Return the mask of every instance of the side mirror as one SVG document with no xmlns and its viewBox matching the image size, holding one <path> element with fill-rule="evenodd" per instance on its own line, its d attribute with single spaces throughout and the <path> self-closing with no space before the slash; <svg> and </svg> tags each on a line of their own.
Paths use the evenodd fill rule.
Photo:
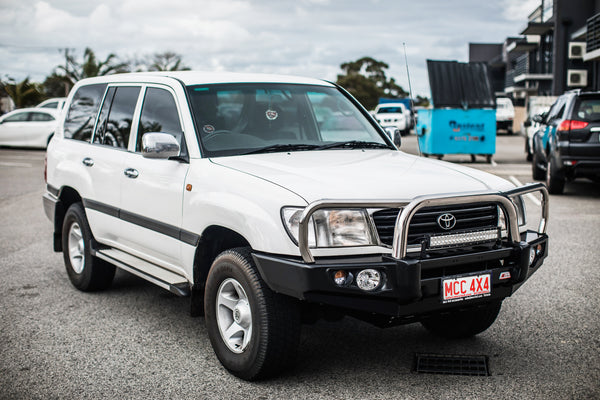
<svg viewBox="0 0 600 400">
<path fill-rule="evenodd" d="M 531 124 L 531 120 L 527 119 L 528 120 L 525 120 L 523 124 L 525 128 L 531 127 L 532 123 Z"/>
<path fill-rule="evenodd" d="M 542 115 L 538 114 L 534 116 L 533 116 L 532 120 L 537 123 L 541 123 L 543 119 Z"/>
<path fill-rule="evenodd" d="M 170 134 L 159 132 L 152 132 L 146 133 L 142 136 L 142 155 L 144 158 L 157 159 L 167 159 L 171 157 L 176 157 L 180 155 L 180 146 L 176 139 Z"/>
</svg>

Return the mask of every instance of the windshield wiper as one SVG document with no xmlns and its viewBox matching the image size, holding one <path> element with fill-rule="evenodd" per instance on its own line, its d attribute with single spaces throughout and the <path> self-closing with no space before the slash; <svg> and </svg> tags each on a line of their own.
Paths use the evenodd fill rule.
<svg viewBox="0 0 600 400">
<path fill-rule="evenodd" d="M 392 149 L 392 147 L 384 143 L 352 140 L 353 141 L 336 142 L 318 147 L 318 150 L 321 150 L 337 148 L 349 148 L 353 149 L 360 148 L 379 148 Z"/>
<path fill-rule="evenodd" d="M 246 155 L 250 154 L 265 153 L 275 152 L 298 151 L 305 151 L 320 148 L 320 146 L 312 144 L 276 144 L 257 149 L 244 153 Z"/>
</svg>

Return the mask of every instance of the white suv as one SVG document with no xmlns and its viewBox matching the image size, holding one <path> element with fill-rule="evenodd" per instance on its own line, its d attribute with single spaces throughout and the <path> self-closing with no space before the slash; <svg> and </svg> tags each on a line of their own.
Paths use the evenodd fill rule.
<svg viewBox="0 0 600 400">
<path fill-rule="evenodd" d="M 503 179 L 476 170 L 405 154 L 397 150 L 379 125 L 345 90 L 331 83 L 313 79 L 266 75 L 182 72 L 115 75 L 82 80 L 75 85 L 67 101 L 65 114 L 47 153 L 47 190 L 44 196 L 44 210 L 54 225 L 54 251 L 63 251 L 67 274 L 75 287 L 84 291 L 104 289 L 111 283 L 117 266 L 181 296 L 190 296 L 192 315 L 204 314 L 211 343 L 221 363 L 236 376 L 249 380 L 273 376 L 292 363 L 298 346 L 301 322 L 351 315 L 384 327 L 419 321 L 431 332 L 446 337 L 467 337 L 483 331 L 493 323 L 503 302 L 541 265 L 547 254 L 547 193 L 542 183 L 518 188 Z M 539 191 L 543 200 L 539 231 L 525 230 L 524 193 Z"/>
</svg>

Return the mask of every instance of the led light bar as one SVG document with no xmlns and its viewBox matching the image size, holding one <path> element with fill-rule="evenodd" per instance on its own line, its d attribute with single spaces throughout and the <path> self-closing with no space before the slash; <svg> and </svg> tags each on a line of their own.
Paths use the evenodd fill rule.
<svg viewBox="0 0 600 400">
<path fill-rule="evenodd" d="M 460 245 L 471 244 L 475 244 L 485 242 L 495 241 L 499 239 L 499 229 L 490 229 L 488 230 L 478 231 L 444 235 L 436 236 L 432 236 L 430 239 L 430 248 L 452 247 Z"/>
</svg>

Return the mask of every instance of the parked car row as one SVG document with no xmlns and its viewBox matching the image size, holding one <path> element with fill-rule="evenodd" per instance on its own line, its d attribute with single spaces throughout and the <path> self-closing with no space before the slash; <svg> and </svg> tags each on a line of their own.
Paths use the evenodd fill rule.
<svg viewBox="0 0 600 400">
<path fill-rule="evenodd" d="M 532 138 L 532 175 L 535 180 L 545 180 L 550 193 L 559 194 L 563 192 L 565 183 L 581 177 L 590 179 L 594 181 L 600 181 L 600 92 L 585 92 L 577 90 L 567 92 L 558 97 L 547 113 L 535 116 L 533 122 L 539 126 Z"/>
</svg>

